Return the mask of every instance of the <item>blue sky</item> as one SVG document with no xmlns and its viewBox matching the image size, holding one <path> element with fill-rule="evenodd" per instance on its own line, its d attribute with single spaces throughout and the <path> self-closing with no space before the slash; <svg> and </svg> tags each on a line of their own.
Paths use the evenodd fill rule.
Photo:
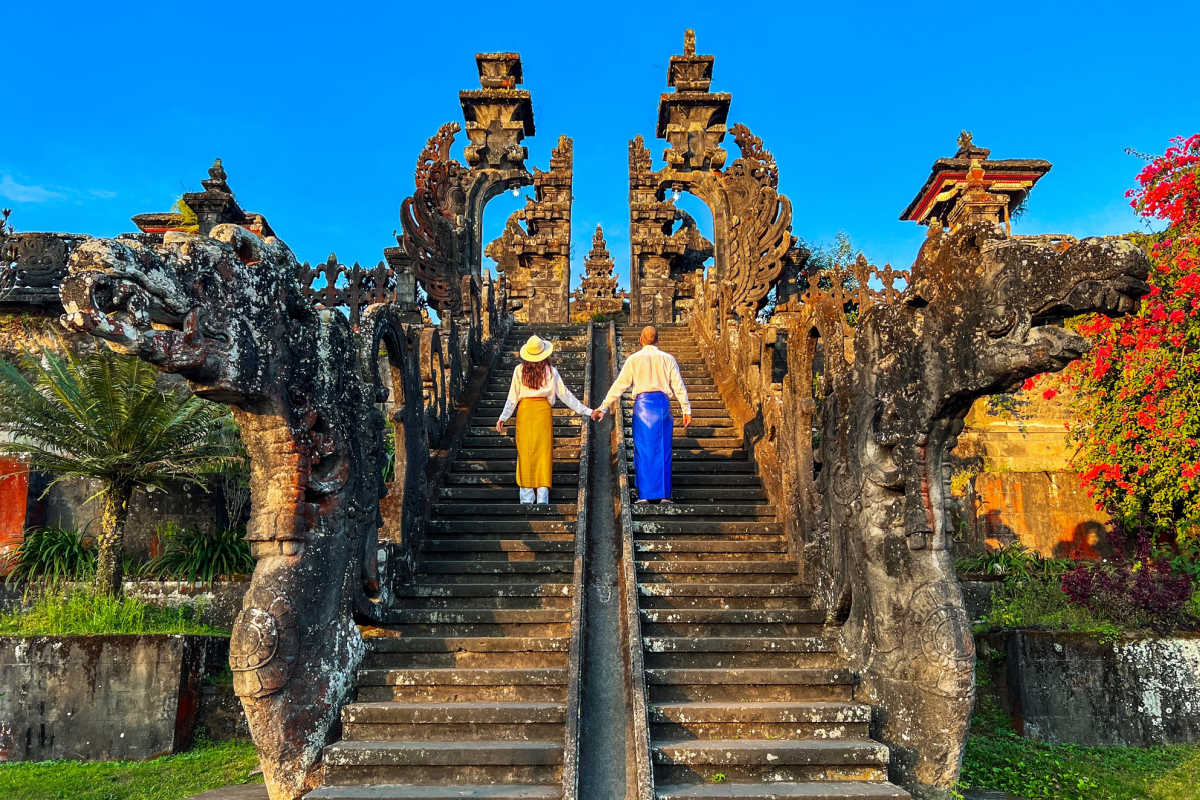
<svg viewBox="0 0 1200 800">
<path fill-rule="evenodd" d="M 1112 3 L 902 4 L 891 3 L 757 4 L 660 3 L 610 7 L 597 3 L 314 5 L 262 1 L 250 4 L 20 3 L 0 9 L 5 71 L 0 90 L 6 111 L 0 129 L 0 205 L 11 206 L 18 230 L 63 230 L 109 235 L 132 229 L 132 214 L 168 210 L 182 191 L 196 191 L 214 157 L 221 156 L 243 207 L 263 213 L 302 260 L 318 261 L 334 250 L 344 262 L 375 263 L 392 240 L 402 198 L 411 193 L 414 158 L 441 122 L 462 119 L 456 91 L 477 86 L 474 52 L 515 50 L 523 54 L 525 85 L 533 94 L 537 135 L 528 141 L 532 164 L 544 167 L 560 132 L 575 138 L 574 272 L 579 272 L 597 222 L 604 225 L 621 276 L 628 268 L 626 143 L 641 132 L 658 162 L 663 148 L 652 136 L 669 56 L 681 52 L 684 28 L 696 28 L 699 52 L 716 55 L 713 90 L 733 93 L 730 122 L 745 122 L 778 158 L 782 190 L 794 203 L 794 234 L 820 245 L 845 230 L 873 262 L 909 266 L 925 229 L 897 220 L 937 157 L 952 155 L 960 128 L 999 157 L 1047 158 L 1055 167 L 1034 191 L 1018 232 L 1086 234 L 1123 233 L 1137 224 L 1123 196 L 1141 165 L 1122 148 L 1161 153 L 1169 137 L 1200 130 L 1200 14 Z M 493 237 L 520 200 L 504 194 L 489 206 L 484 233 Z"/>
</svg>

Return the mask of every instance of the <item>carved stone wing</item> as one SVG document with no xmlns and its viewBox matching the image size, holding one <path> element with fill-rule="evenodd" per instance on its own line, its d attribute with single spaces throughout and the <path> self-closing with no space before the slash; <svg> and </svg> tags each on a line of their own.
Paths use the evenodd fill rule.
<svg viewBox="0 0 1200 800">
<path fill-rule="evenodd" d="M 774 158 L 762 146 L 762 141 L 741 124 L 736 124 L 730 130 L 743 154 L 730 167 L 725 176 L 725 180 L 731 221 L 728 238 L 728 267 L 725 278 L 730 294 L 731 308 L 743 318 L 752 317 L 763 304 L 772 283 L 782 272 L 787 255 L 794 242 L 791 232 L 791 205 L 789 200 L 777 192 L 778 173 Z"/>
</svg>

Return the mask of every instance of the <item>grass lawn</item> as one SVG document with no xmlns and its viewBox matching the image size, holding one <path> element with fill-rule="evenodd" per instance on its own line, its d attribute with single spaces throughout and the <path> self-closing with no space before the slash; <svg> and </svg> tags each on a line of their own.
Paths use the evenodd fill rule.
<svg viewBox="0 0 1200 800">
<path fill-rule="evenodd" d="M 205 742 L 188 752 L 144 762 L 89 762 L 61 761 L 0 764 L 0 798 L 7 800 L 181 800 L 204 791 L 232 784 L 261 782 L 261 776 L 250 777 L 258 765 L 254 745 L 244 742 Z"/>
<path fill-rule="evenodd" d="M 981 694 L 968 739 L 962 776 L 962 788 L 1000 790 L 1031 800 L 1197 800 L 1200 796 L 1200 746 L 1169 746 L 1145 748 L 1107 747 L 1085 747 L 1070 745 L 1045 745 L 1022 738 L 1013 732 L 1006 717 L 989 694 Z"/>
<path fill-rule="evenodd" d="M 131 597 L 113 598 L 94 594 L 89 588 L 76 586 L 51 586 L 40 590 L 27 608 L 0 615 L 0 636 L 61 636 L 65 635 L 164 634 L 229 635 L 229 631 L 215 628 L 197 620 L 198 611 L 190 606 L 165 608 Z"/>
</svg>

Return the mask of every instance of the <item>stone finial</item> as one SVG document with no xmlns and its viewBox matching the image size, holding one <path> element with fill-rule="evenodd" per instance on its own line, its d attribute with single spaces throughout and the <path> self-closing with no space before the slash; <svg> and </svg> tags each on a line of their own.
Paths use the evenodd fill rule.
<svg viewBox="0 0 1200 800">
<path fill-rule="evenodd" d="M 227 181 L 227 174 L 223 167 L 221 158 L 216 158 L 208 171 L 209 178 L 200 182 L 207 192 L 220 192 L 228 194 L 232 193 Z"/>
<path fill-rule="evenodd" d="M 719 145 L 726 134 L 726 120 L 731 99 L 730 94 L 710 92 L 714 61 L 712 55 L 695 55 L 695 32 L 689 29 L 685 37 L 685 53 L 670 57 L 667 85 L 675 89 L 674 93 L 661 95 L 658 113 L 657 135 L 667 140 L 669 147 L 664 156 L 670 166 L 681 171 L 716 169 L 723 167 L 726 153 Z"/>
<path fill-rule="evenodd" d="M 955 158 L 976 158 L 982 160 L 986 160 L 990 154 L 990 150 L 986 148 L 980 147 L 974 144 L 973 139 L 973 135 L 971 131 L 962 130 L 957 140 L 958 150 L 955 155 Z"/>
<path fill-rule="evenodd" d="M 479 74 L 481 87 L 485 89 L 513 89 L 523 82 L 521 58 L 518 53 L 507 52 L 505 53 L 480 53 L 476 55 L 477 66 Z"/>
<path fill-rule="evenodd" d="M 523 79 L 520 55 L 516 53 L 481 53 L 476 56 L 481 88 L 461 91 L 459 95 L 464 117 L 466 134 L 470 140 L 463 151 L 469 167 L 526 173 L 524 162 L 529 152 L 521 143 L 525 136 L 533 136 L 535 129 L 530 92 L 517 88 Z"/>
</svg>

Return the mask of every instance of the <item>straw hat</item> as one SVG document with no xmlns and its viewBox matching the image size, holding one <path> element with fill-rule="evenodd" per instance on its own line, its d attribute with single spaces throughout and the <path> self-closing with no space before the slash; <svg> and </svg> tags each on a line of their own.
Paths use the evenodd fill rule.
<svg viewBox="0 0 1200 800">
<path fill-rule="evenodd" d="M 550 356 L 553 350 L 553 345 L 552 343 L 533 334 L 521 348 L 519 352 L 521 359 L 527 362 L 538 362 L 542 361 Z"/>
</svg>

